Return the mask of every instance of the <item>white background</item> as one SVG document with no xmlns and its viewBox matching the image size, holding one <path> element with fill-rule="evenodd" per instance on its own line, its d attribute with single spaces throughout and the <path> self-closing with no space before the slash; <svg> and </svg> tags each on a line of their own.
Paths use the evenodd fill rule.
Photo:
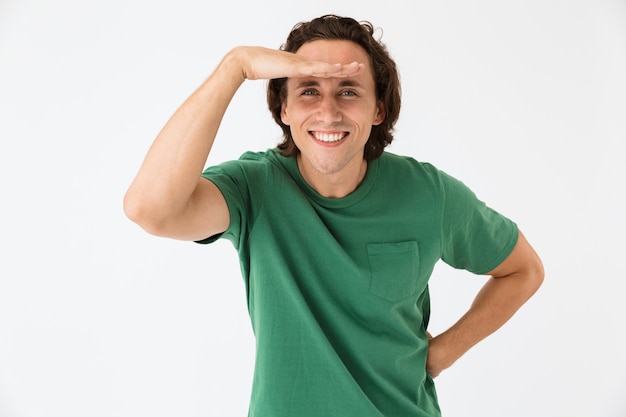
<svg viewBox="0 0 626 417">
<path fill-rule="evenodd" d="M 316 1 L 161 1 L 137 0 L 84 1 L 0 0 L 0 398 L 0 417 L 246 416 L 255 349 L 235 250 L 225 240 L 209 247 L 149 236 L 123 216 L 122 198 L 151 142 L 172 112 L 209 74 L 227 50 L 242 43 L 279 47 L 294 23 L 332 12 L 374 22 L 399 66 L 403 83 L 403 111 L 391 151 L 431 162 L 464 181 L 492 206 L 517 221 L 544 261 L 547 280 L 537 295 L 500 331 L 476 347 L 436 380 L 444 416 L 622 417 L 626 415 L 626 303 L 624 299 L 626 140 L 626 3 L 622 0 L 585 0 Z M 208 164 L 236 158 L 246 149 L 263 150 L 276 144 L 281 134 L 265 107 L 264 82 L 247 82 L 234 98 Z M 431 330 L 436 333 L 448 327 L 468 306 L 484 279 L 440 265 L 431 281 L 433 313 Z"/>
</svg>

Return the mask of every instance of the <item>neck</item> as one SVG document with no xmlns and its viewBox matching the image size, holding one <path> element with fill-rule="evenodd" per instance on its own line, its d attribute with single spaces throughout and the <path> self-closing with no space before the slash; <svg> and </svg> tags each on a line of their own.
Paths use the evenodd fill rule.
<svg viewBox="0 0 626 417">
<path fill-rule="evenodd" d="M 352 166 L 345 166 L 341 171 L 334 173 L 323 173 L 306 166 L 302 162 L 301 155 L 297 155 L 297 161 L 298 167 L 303 178 L 317 193 L 326 198 L 343 198 L 355 191 L 363 181 L 367 172 L 367 161 L 363 159 L 359 163 Z"/>
</svg>

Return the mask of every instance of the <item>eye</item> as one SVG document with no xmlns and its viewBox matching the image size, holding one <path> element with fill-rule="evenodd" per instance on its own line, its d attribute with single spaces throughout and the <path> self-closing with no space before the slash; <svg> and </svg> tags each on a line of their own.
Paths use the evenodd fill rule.
<svg viewBox="0 0 626 417">
<path fill-rule="evenodd" d="M 353 90 L 345 90 L 340 92 L 340 96 L 351 97 L 356 97 L 358 94 Z"/>
<path fill-rule="evenodd" d="M 317 95 L 317 91 L 313 89 L 306 89 L 302 91 L 301 95 L 306 96 L 308 96 Z"/>
</svg>

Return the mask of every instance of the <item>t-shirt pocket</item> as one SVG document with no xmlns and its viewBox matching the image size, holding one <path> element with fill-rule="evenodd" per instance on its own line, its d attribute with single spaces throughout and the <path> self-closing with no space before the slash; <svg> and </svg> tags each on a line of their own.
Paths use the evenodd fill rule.
<svg viewBox="0 0 626 417">
<path fill-rule="evenodd" d="M 395 243 L 376 243 L 367 245 L 367 250 L 371 273 L 370 293 L 387 300 L 392 301 L 397 301 L 415 295 L 418 291 L 419 279 L 418 281 L 419 251 L 417 241 L 406 241 Z"/>
</svg>

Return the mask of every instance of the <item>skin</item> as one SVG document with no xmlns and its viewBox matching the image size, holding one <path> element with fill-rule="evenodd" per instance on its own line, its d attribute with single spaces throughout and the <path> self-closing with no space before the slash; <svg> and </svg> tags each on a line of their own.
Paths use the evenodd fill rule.
<svg viewBox="0 0 626 417">
<path fill-rule="evenodd" d="M 227 205 L 218 187 L 200 176 L 213 144 L 222 118 L 233 96 L 245 80 L 288 78 L 287 86 L 288 92 L 281 114 L 283 122 L 290 126 L 295 141 L 301 152 L 298 158 L 298 165 L 306 181 L 322 195 L 329 197 L 343 197 L 356 189 L 366 175 L 367 165 L 363 158 L 364 146 L 372 126 L 381 123 L 385 115 L 374 93 L 374 83 L 368 57 L 362 47 L 347 41 L 315 41 L 304 44 L 296 54 L 258 47 L 238 47 L 229 52 L 210 76 L 175 112 L 154 141 L 124 198 L 124 209 L 128 217 L 151 234 L 183 240 L 198 240 L 226 231 L 230 220 Z M 506 260 L 488 274 L 492 276 L 478 294 L 468 312 L 449 329 L 435 337 L 430 337 L 427 370 L 433 378 L 449 367 L 474 345 L 498 329 L 535 293 L 543 279 L 543 269 L 540 259 L 520 231 L 518 243 Z M 341 138 L 337 143 L 325 143 L 318 139 L 323 136 Z"/>
<path fill-rule="evenodd" d="M 432 377 L 437 377 L 443 371 L 448 368 L 466 352 L 472 347 L 498 329 L 510 319 L 515 313 L 537 290 L 543 282 L 544 274 L 542 262 L 523 234 L 519 232 L 518 242 L 509 256 L 497 267 L 488 273 L 490 278 L 476 296 L 468 312 L 462 317 L 450 328 L 436 337 L 430 336 L 427 363 L 427 370 Z"/>
<path fill-rule="evenodd" d="M 372 126 L 380 124 L 384 118 L 383 105 L 376 98 L 373 75 L 366 52 L 360 47 L 349 41 L 338 41 L 318 40 L 303 45 L 296 53 L 301 56 L 320 61 L 338 61 L 345 64 L 356 62 L 364 62 L 362 71 L 352 77 L 319 79 L 314 77 L 296 78 L 287 80 L 287 101 L 282 105 L 281 120 L 290 127 L 293 138 L 300 152 L 298 156 L 298 166 L 305 180 L 319 193 L 327 197 L 343 197 L 355 190 L 363 179 L 367 169 L 367 164 L 363 157 L 365 145 L 369 137 Z M 333 138 L 332 143 L 317 139 L 317 137 Z"/>
<path fill-rule="evenodd" d="M 259 47 L 238 47 L 229 52 L 210 76 L 181 106 L 171 117 L 158 135 L 149 150 L 137 175 L 131 184 L 124 198 L 124 209 L 127 216 L 151 234 L 183 240 L 198 240 L 226 231 L 230 219 L 226 202 L 217 187 L 200 176 L 213 144 L 223 116 L 233 96 L 245 80 L 313 77 L 321 79 L 330 78 L 345 78 L 357 75 L 363 71 L 364 65 L 355 62 L 347 63 L 314 61 L 295 54 Z"/>
</svg>

